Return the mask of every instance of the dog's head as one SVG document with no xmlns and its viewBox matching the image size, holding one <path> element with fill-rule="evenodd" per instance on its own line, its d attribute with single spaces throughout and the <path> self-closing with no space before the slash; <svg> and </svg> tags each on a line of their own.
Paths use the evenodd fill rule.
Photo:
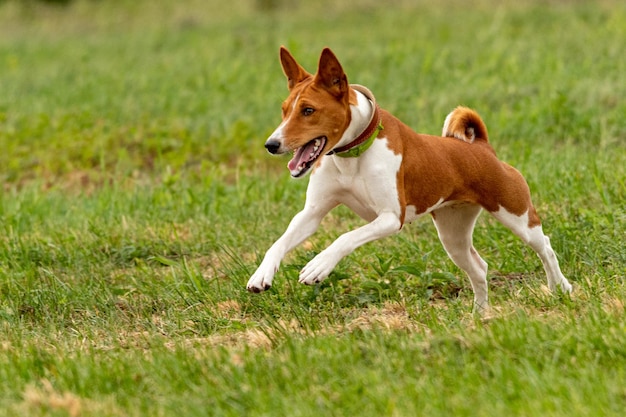
<svg viewBox="0 0 626 417">
<path fill-rule="evenodd" d="M 346 76 L 338 60 L 332 51 L 327 48 L 322 51 L 317 72 L 314 76 L 301 67 L 286 48 L 280 47 L 280 59 L 283 70 L 288 80 L 289 95 L 282 105 L 282 122 L 265 143 L 266 150 L 275 155 L 293 151 L 294 156 L 287 165 L 293 177 L 300 177 L 307 173 L 325 154 L 332 150 L 342 137 L 351 120 L 350 104 L 356 104 L 356 94 L 350 87 Z"/>
</svg>

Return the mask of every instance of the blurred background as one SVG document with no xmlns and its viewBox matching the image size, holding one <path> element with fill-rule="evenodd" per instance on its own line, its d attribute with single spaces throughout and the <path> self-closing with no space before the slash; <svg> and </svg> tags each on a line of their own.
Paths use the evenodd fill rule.
<svg viewBox="0 0 626 417">
<path fill-rule="evenodd" d="M 533 139 L 552 145 L 582 143 L 598 148 L 614 146 L 625 141 L 626 85 L 623 51 L 625 13 L 623 1 L 524 1 L 457 0 L 425 1 L 391 0 L 293 2 L 284 0 L 245 0 L 228 2 L 212 0 L 0 0 L 0 167 L 0 182 L 14 184 L 35 179 L 54 184 L 95 177 L 124 178 L 160 175 L 166 169 L 198 174 L 210 167 L 252 167 L 283 173 L 284 164 L 266 156 L 262 143 L 279 121 L 279 106 L 287 91 L 278 59 L 278 47 L 285 44 L 308 71 L 315 71 L 320 50 L 328 45 L 337 53 L 351 82 L 368 85 L 382 105 L 418 131 L 438 134 L 445 114 L 459 104 L 475 107 L 483 116 L 501 151 L 513 163 L 523 163 L 526 141 Z"/>
</svg>

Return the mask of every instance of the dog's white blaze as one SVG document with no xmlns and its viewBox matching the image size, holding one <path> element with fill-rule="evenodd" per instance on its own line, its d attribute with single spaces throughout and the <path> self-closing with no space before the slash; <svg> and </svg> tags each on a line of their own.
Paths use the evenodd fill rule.
<svg viewBox="0 0 626 417">
<path fill-rule="evenodd" d="M 284 128 L 289 122 L 293 114 L 300 97 L 300 95 L 297 95 L 292 106 L 292 111 L 288 117 L 284 120 L 279 125 L 268 138 L 267 140 L 277 140 L 280 144 L 279 153 L 283 153 L 287 151 L 284 147 L 284 136 L 283 132 Z"/>
<path fill-rule="evenodd" d="M 276 140 L 280 142 L 282 147 L 283 133 L 283 129 L 286 123 L 284 120 L 274 131 L 269 137 L 268 140 Z"/>
</svg>

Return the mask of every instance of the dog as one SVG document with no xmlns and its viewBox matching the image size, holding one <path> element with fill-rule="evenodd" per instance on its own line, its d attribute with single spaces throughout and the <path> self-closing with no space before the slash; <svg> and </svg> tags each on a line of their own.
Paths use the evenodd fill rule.
<svg viewBox="0 0 626 417">
<path fill-rule="evenodd" d="M 469 108 L 457 107 L 446 117 L 441 137 L 416 133 L 388 112 L 379 107 L 372 93 L 365 87 L 349 83 L 338 59 L 328 47 L 321 52 L 316 75 L 310 74 L 300 65 L 286 48 L 280 47 L 280 61 L 288 82 L 289 95 L 282 105 L 282 122 L 265 142 L 265 148 L 272 154 L 295 153 L 287 165 L 292 177 L 299 178 L 311 172 L 304 208 L 291 221 L 284 234 L 270 247 L 260 265 L 248 281 L 247 290 L 257 293 L 269 289 L 283 257 L 315 232 L 324 216 L 336 206 L 343 204 L 369 223 L 342 235 L 310 261 L 299 273 L 299 282 L 308 285 L 316 284 L 326 279 L 339 261 L 365 243 L 397 233 L 407 224 L 426 214 L 431 216 L 442 244 L 452 261 L 468 275 L 474 294 L 474 310 L 479 312 L 488 309 L 487 264 L 473 247 L 472 236 L 476 220 L 483 209 L 487 211 L 533 249 L 542 261 L 550 290 L 569 293 L 573 288 L 562 273 L 548 237 L 543 233 L 540 219 L 532 203 L 528 185 L 519 171 L 498 159 L 489 142 L 486 126 L 478 114 Z"/>
</svg>

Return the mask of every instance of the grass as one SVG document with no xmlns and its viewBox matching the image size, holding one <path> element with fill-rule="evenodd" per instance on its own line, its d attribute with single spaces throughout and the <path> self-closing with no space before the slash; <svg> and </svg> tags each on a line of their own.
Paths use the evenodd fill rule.
<svg viewBox="0 0 626 417">
<path fill-rule="evenodd" d="M 398 0 L 379 7 L 376 2 L 326 2 L 297 6 L 281 2 L 239 2 L 225 7 L 222 2 L 75 1 L 65 6 L 6 0 L 0 3 L 0 397 L 0 415 L 64 416 L 269 415 L 476 415 L 621 416 L 626 408 L 625 286 L 626 174 L 626 67 L 622 56 L 626 11 L 622 2 L 440 2 L 430 5 Z M 297 285 L 297 271 L 341 233 L 362 223 L 342 207 L 325 219 L 318 234 L 287 257 L 271 291 L 262 295 L 246 294 L 244 286 L 266 250 L 302 205 L 306 182 L 289 180 L 284 159 L 267 156 L 261 144 L 279 121 L 279 105 L 287 90 L 276 56 L 282 43 L 312 72 L 322 46 L 332 46 L 353 82 L 369 86 L 381 105 L 421 132 L 438 133 L 445 115 L 459 103 L 474 107 L 485 117 L 497 154 L 524 172 L 565 274 L 576 286 L 572 297 L 548 294 L 539 260 L 506 230 L 484 215 L 476 230 L 475 245 L 489 264 L 493 318 L 481 321 L 471 314 L 472 293 L 466 278 L 448 260 L 429 221 L 415 223 L 397 236 L 367 245 L 342 261 L 328 280 L 316 288 Z"/>
</svg>

